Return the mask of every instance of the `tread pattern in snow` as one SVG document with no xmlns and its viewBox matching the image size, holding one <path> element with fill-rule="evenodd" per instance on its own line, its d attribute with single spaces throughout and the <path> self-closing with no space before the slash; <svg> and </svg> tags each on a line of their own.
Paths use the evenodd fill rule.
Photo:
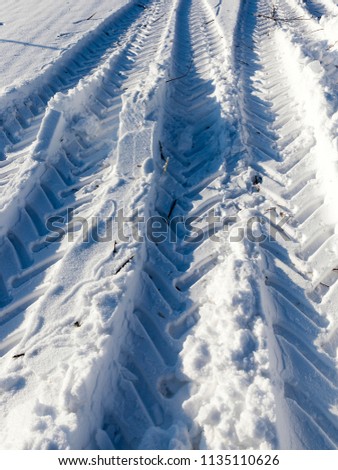
<svg viewBox="0 0 338 470">
<path fill-rule="evenodd" d="M 201 221 L 201 240 L 195 242 L 190 240 L 190 231 L 186 228 L 179 228 L 176 241 L 155 242 L 150 240 L 146 242 L 144 260 L 139 277 L 139 288 L 133 298 L 133 308 L 128 320 L 128 326 L 123 348 L 118 359 L 120 375 L 107 408 L 103 428 L 112 441 L 113 447 L 121 449 L 150 448 L 168 448 L 175 433 L 175 425 L 183 422 L 187 432 L 176 436 L 187 448 L 198 448 L 200 433 L 192 424 L 182 409 L 182 404 L 189 394 L 189 386 L 185 377 L 176 374 L 182 342 L 198 319 L 198 306 L 191 298 L 190 292 L 217 263 L 217 251 L 208 242 L 210 235 L 203 217 L 220 202 L 221 196 L 217 190 L 224 150 L 220 144 L 225 124 L 220 112 L 220 107 L 213 95 L 215 88 L 213 82 L 205 78 L 215 57 L 222 51 L 219 35 L 204 4 L 190 1 L 179 3 L 176 16 L 176 32 L 173 47 L 173 67 L 167 87 L 167 97 L 164 107 L 163 125 L 152 207 L 150 215 L 163 217 L 169 223 L 176 217 L 198 217 Z M 164 434 L 156 432 L 159 427 Z"/>
<path fill-rule="evenodd" d="M 143 13 L 138 21 L 134 10 L 130 13 L 134 21 L 130 28 L 123 31 L 131 22 L 128 14 L 118 29 L 123 45 L 111 65 L 111 70 L 105 70 L 105 78 L 92 91 L 85 108 L 87 122 L 93 121 L 100 123 L 100 130 L 98 135 L 91 139 L 86 132 L 70 131 L 57 152 L 52 164 L 40 161 L 38 167 L 39 174 L 38 181 L 29 190 L 22 207 L 18 204 L 15 209 L 17 213 L 10 228 L 0 241 L 0 255 L 2 262 L 0 268 L 0 323 L 7 338 L 2 343 L 0 338 L 0 355 L 4 355 L 20 341 L 23 333 L 10 335 L 10 331 L 15 331 L 23 320 L 25 310 L 43 294 L 48 286 L 46 270 L 64 256 L 64 249 L 60 240 L 50 243 L 51 232 L 47 230 L 46 221 L 52 217 L 56 220 L 60 217 L 59 227 L 63 227 L 64 231 L 77 230 L 67 209 L 74 211 L 74 216 L 81 216 L 81 211 L 90 206 L 93 194 L 84 190 L 104 174 L 112 163 L 107 161 L 117 141 L 120 122 L 119 115 L 122 104 L 121 96 L 127 89 L 131 90 L 140 83 L 142 77 L 146 77 L 152 57 L 153 47 L 149 49 L 149 44 L 153 45 L 161 33 L 165 19 L 158 2 L 154 2 L 148 9 L 141 9 Z M 13 172 L 17 172 L 18 160 L 13 165 Z M 8 169 L 8 180 L 13 177 Z M 44 119 L 40 126 L 47 125 Z M 17 203 L 13 199 L 12 206 Z"/>
<path fill-rule="evenodd" d="M 10 165 L 17 159 L 21 160 L 28 153 L 27 149 L 36 137 L 49 101 L 59 92 L 65 93 L 77 86 L 80 80 L 92 75 L 97 67 L 113 53 L 115 49 L 121 46 L 125 40 L 125 33 L 132 25 L 136 23 L 147 8 L 154 1 L 146 0 L 137 4 L 132 2 L 115 13 L 100 26 L 59 59 L 46 74 L 45 82 L 40 85 L 28 96 L 20 97 L 20 104 L 16 104 L 14 109 L 3 113 L 1 117 L 2 125 L 0 129 L 0 173 L 3 186 L 7 176 L 15 171 L 15 165 Z"/>
<path fill-rule="evenodd" d="M 326 250 L 335 243 L 334 225 L 329 223 L 332 207 L 324 202 L 325 194 L 316 180 L 316 156 L 319 151 L 311 130 L 302 119 L 302 102 L 293 93 L 277 44 L 274 40 L 275 30 L 270 21 L 256 15 L 258 11 L 260 15 L 270 16 L 270 5 L 266 1 L 257 2 L 260 10 L 256 10 L 256 2 L 250 1 L 247 8 L 242 14 L 241 34 L 247 46 L 241 54 L 242 66 L 243 113 L 247 138 L 246 145 L 250 160 L 250 165 L 263 179 L 257 198 L 265 198 L 265 207 L 275 212 L 277 218 L 287 216 L 288 220 L 282 230 L 284 237 L 277 233 L 274 239 L 261 243 L 265 280 L 261 288 L 263 312 L 275 338 L 269 341 L 274 360 L 280 444 L 283 448 L 336 448 L 338 444 L 337 432 L 338 422 L 337 417 L 330 407 L 334 406 L 337 389 L 337 371 L 332 357 L 316 346 L 319 335 L 325 331 L 327 323 L 321 312 L 321 303 L 326 302 L 337 281 L 336 269 L 337 259 L 333 258 L 328 267 L 325 255 Z M 300 233 L 306 241 L 300 242 Z"/>
</svg>

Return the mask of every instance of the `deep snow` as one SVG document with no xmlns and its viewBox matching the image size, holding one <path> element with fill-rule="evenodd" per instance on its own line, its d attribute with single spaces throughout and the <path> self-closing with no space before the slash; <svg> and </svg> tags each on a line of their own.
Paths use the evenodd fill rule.
<svg viewBox="0 0 338 470">
<path fill-rule="evenodd" d="M 5 59 L 1 76 L 0 185 L 0 443 L 5 449 L 135 449 L 257 449 L 286 448 L 325 449 L 338 447 L 337 376 L 337 255 L 336 240 L 338 76 L 337 5 L 331 0 L 311 1 L 277 0 L 274 7 L 266 0 L 150 0 L 139 2 L 36 2 L 1 2 L 0 52 Z M 139 216 L 160 222 L 160 232 L 149 240 L 149 227 L 141 222 L 136 239 L 135 224 Z M 194 241 L 190 225 L 173 225 L 173 221 L 192 219 L 202 238 Z M 47 221 L 55 227 L 64 236 L 51 242 Z M 122 228 L 115 223 L 121 208 L 129 219 Z M 217 217 L 216 225 L 210 227 L 210 216 Z"/>
</svg>

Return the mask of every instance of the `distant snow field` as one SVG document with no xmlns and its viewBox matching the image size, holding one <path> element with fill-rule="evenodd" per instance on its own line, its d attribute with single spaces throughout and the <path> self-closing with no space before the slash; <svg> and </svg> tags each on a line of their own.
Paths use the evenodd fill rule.
<svg viewBox="0 0 338 470">
<path fill-rule="evenodd" d="M 0 83 L 0 92 L 4 93 L 9 89 L 20 86 L 24 82 L 28 82 L 40 75 L 47 67 L 58 59 L 64 51 L 70 48 L 96 27 L 110 15 L 128 2 L 127 0 L 97 0 L 79 1 L 63 0 L 59 1 L 47 0 L 40 2 L 36 0 L 2 0 L 0 7 L 0 53 L 2 60 Z"/>
<path fill-rule="evenodd" d="M 90 0 L 70 1 L 2 0 L 0 7 L 0 365 L 0 448 L 7 449 L 338 449 L 338 132 L 338 6 L 335 0 Z"/>
</svg>

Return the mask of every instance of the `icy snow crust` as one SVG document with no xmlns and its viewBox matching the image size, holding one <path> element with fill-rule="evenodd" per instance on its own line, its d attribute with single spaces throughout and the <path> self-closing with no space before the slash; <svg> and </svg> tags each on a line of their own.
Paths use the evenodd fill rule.
<svg viewBox="0 0 338 470">
<path fill-rule="evenodd" d="M 168 0 L 60 2 L 3 1 L 0 8 L 0 53 L 3 59 L 0 87 L 0 378 L 1 448 L 8 449 L 333 449 L 338 447 L 337 357 L 338 337 L 337 166 L 338 80 L 338 8 L 334 1 L 266 0 Z M 135 220 L 139 217 L 160 220 L 165 239 L 150 238 L 144 223 L 135 238 Z M 197 240 L 188 225 L 180 224 L 174 237 L 173 221 L 191 219 L 200 232 Z M 130 220 L 122 229 L 106 222 L 115 220 L 121 209 Z M 59 231 L 50 232 L 50 220 Z M 210 216 L 218 218 L 211 228 Z"/>
</svg>

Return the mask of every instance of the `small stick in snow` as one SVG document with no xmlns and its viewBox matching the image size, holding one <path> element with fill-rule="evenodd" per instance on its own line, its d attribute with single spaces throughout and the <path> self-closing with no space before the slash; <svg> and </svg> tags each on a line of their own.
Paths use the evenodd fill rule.
<svg viewBox="0 0 338 470">
<path fill-rule="evenodd" d="M 74 34 L 70 32 L 65 32 L 67 33 L 59 33 L 61 34 L 57 35 L 57 38 L 65 36 L 68 36 Z"/>
<path fill-rule="evenodd" d="M 160 16 L 160 17 L 153 21 L 153 24 L 160 20 L 162 18 L 167 14 L 165 13 Z"/>
<path fill-rule="evenodd" d="M 11 356 L 15 359 L 25 356 L 25 353 L 20 353 L 18 354 Z"/>
<path fill-rule="evenodd" d="M 160 155 L 162 160 L 165 161 L 166 161 L 166 157 L 165 157 L 163 149 L 163 145 L 162 145 L 161 141 L 159 141 Z"/>
<path fill-rule="evenodd" d="M 117 253 L 117 249 L 116 246 L 117 248 L 117 244 L 116 240 L 114 240 L 113 245 L 113 254 L 116 254 Z"/>
<path fill-rule="evenodd" d="M 88 21 L 93 18 L 96 14 L 96 12 L 94 13 L 85 20 Z"/>
<path fill-rule="evenodd" d="M 328 50 L 332 48 L 336 45 L 338 41 L 336 41 L 326 49 Z"/>
<path fill-rule="evenodd" d="M 324 31 L 324 29 L 322 28 L 315 30 L 308 33 L 306 34 L 312 34 L 317 32 Z"/>
<path fill-rule="evenodd" d="M 166 160 L 166 161 L 163 167 L 163 174 L 165 174 L 168 168 L 169 163 L 169 159 L 170 161 L 169 156 Z"/>
<path fill-rule="evenodd" d="M 272 9 L 272 16 L 275 18 L 277 14 L 277 8 L 276 4 L 273 4 Z"/>
<path fill-rule="evenodd" d="M 209 20 L 209 21 L 204 24 L 207 25 L 215 21 L 213 20 L 215 19 L 213 19 Z"/>
<path fill-rule="evenodd" d="M 115 275 L 119 273 L 129 262 L 131 262 L 134 257 L 134 255 L 133 255 L 129 258 L 124 262 L 123 262 L 121 266 L 117 268 L 114 274 Z"/>
<path fill-rule="evenodd" d="M 188 69 L 186 73 L 180 76 L 176 77 L 166 80 L 166 84 L 167 83 L 180 79 L 185 78 L 189 73 L 192 67 L 193 61 L 193 60 L 192 58 Z"/>
<path fill-rule="evenodd" d="M 167 220 L 169 221 L 173 211 L 176 205 L 177 201 L 177 199 L 175 199 L 172 203 L 168 214 L 167 216 Z"/>
<path fill-rule="evenodd" d="M 308 21 L 312 19 L 310 18 L 299 17 L 285 18 L 277 17 L 260 14 L 258 14 L 254 16 L 256 16 L 260 18 L 268 19 L 272 20 L 276 22 L 284 22 L 301 21 Z"/>
<path fill-rule="evenodd" d="M 267 209 L 263 212 L 266 213 L 272 211 L 277 212 L 276 207 L 271 207 Z"/>
<path fill-rule="evenodd" d="M 320 286 L 321 285 L 325 287 L 330 288 L 330 286 L 322 282 L 320 282 Z"/>
<path fill-rule="evenodd" d="M 91 20 L 96 14 L 98 12 L 94 12 L 92 15 L 87 18 L 73 22 L 73 24 L 78 24 L 82 22 Z"/>
</svg>

